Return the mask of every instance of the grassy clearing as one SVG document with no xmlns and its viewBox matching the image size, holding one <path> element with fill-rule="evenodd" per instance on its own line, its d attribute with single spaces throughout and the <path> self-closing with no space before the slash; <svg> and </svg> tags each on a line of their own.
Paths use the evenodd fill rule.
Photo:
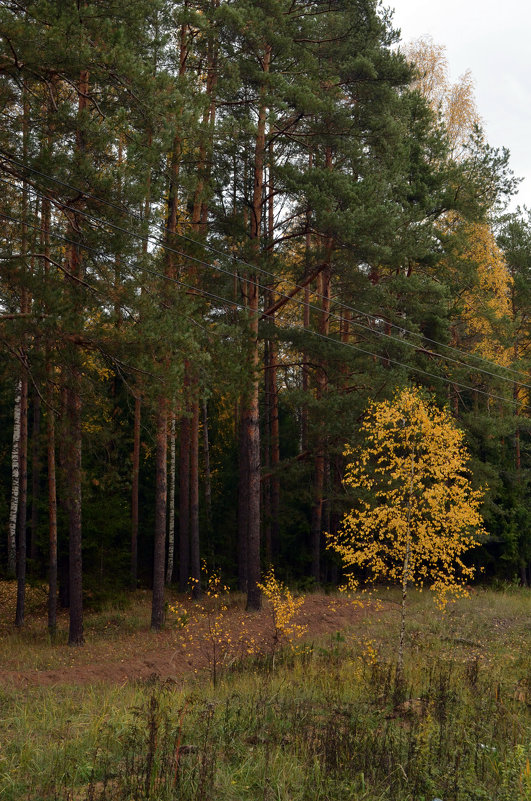
<svg viewBox="0 0 531 801">
<path fill-rule="evenodd" d="M 442 619 L 426 593 L 412 596 L 409 619 L 410 642 L 403 685 L 395 686 L 393 659 L 397 632 L 394 615 L 367 616 L 355 631 L 344 631 L 276 658 L 274 671 L 267 655 L 240 666 L 213 688 L 206 678 L 113 687 L 102 685 L 0 691 L 2 746 L 0 754 L 0 799 L 122 801 L 136 799 L 198 801 L 420 801 L 531 801 L 531 593 L 522 591 L 498 592 L 481 591 L 455 605 Z M 382 599 L 393 602 L 393 593 L 381 592 Z"/>
</svg>

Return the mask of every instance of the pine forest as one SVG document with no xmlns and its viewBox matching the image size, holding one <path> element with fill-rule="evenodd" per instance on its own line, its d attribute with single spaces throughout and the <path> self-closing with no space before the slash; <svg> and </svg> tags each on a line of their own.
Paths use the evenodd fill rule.
<svg viewBox="0 0 531 801">
<path fill-rule="evenodd" d="M 83 606 L 94 598 L 141 587 L 151 592 L 151 627 L 160 630 L 166 617 L 167 588 L 201 595 L 203 564 L 245 595 L 248 610 L 261 608 L 264 576 L 270 565 L 285 583 L 305 591 L 335 587 L 343 581 L 346 567 L 330 544 L 356 500 L 345 474 L 349 456 L 362 442 L 367 409 L 409 388 L 445 413 L 467 445 L 472 493 L 481 493 L 481 527 L 461 566 L 482 582 L 531 583 L 530 430 L 531 219 L 526 211 L 506 212 L 518 185 L 506 150 L 491 148 L 482 130 L 469 73 L 452 84 L 444 47 L 427 38 L 406 45 L 394 27 L 392 13 L 373 0 L 133 0 L 126 4 L 110 0 L 5 0 L 0 7 L 0 218 L 0 479 L 0 567 L 4 579 L 17 578 L 16 627 L 24 627 L 26 589 L 36 583 L 48 587 L 48 627 L 53 633 L 60 609 L 69 609 L 69 644 L 84 643 Z"/>
<path fill-rule="evenodd" d="M 531 801 L 531 212 L 519 198 L 521 179 L 507 149 L 491 144 L 473 74 L 483 27 L 495 13 L 487 2 L 468 31 L 478 0 L 438 10 L 460 33 L 472 69 L 455 78 L 452 45 L 427 34 L 409 41 L 396 22 L 409 0 L 396 0 L 396 11 L 377 0 L 0 0 L 0 799 L 12 801 Z M 496 9 L 496 90 L 510 103 L 526 101 L 525 70 L 510 84 L 520 61 L 509 23 L 525 29 L 523 4 L 516 23 L 510 8 Z M 435 13 L 424 1 L 415 12 Z"/>
</svg>

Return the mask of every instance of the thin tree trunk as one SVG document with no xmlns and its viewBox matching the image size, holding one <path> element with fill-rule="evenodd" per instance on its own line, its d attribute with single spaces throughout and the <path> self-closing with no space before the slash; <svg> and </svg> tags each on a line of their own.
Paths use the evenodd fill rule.
<svg viewBox="0 0 531 801">
<path fill-rule="evenodd" d="M 521 480 L 521 454 L 520 429 L 518 421 L 520 413 L 519 396 L 519 386 L 517 382 L 513 382 L 513 399 L 515 403 L 515 436 L 514 440 L 515 450 L 515 468 L 518 482 Z M 519 342 L 517 338 L 514 344 L 514 362 L 518 362 L 519 352 Z M 515 316 L 514 303 L 514 296 L 513 299 L 513 317 Z"/>
<path fill-rule="evenodd" d="M 67 379 L 66 408 L 66 416 L 68 436 L 67 474 L 66 479 L 67 485 L 69 528 L 69 645 L 74 646 L 82 645 L 84 641 L 83 624 L 82 526 L 82 438 L 81 415 L 81 361 L 75 345 L 70 345 L 70 374 Z M 79 78 L 78 105 L 78 117 L 79 123 L 76 133 L 76 146 L 78 155 L 84 154 L 87 149 L 86 135 L 82 127 L 81 118 L 89 104 L 89 71 L 81 70 Z M 82 279 L 84 271 L 79 249 L 75 243 L 69 246 L 68 271 L 74 278 Z M 74 295 L 73 306 L 79 326 L 83 324 L 83 311 L 82 302 L 77 293 L 77 288 L 73 283 L 71 290 Z M 70 239 L 74 240 L 78 237 L 79 219 L 75 219 L 71 226 Z"/>
<path fill-rule="evenodd" d="M 318 585 L 321 579 L 320 572 L 321 537 L 322 527 L 323 496 L 325 472 L 325 457 L 326 445 L 324 432 L 321 430 L 314 462 L 314 478 L 313 487 L 314 501 L 312 509 L 311 526 L 312 575 Z M 328 337 L 329 329 L 330 295 L 330 269 L 328 268 L 319 273 L 318 290 L 322 298 L 322 304 L 319 328 L 319 333 Z M 327 377 L 323 363 L 317 373 L 317 400 L 323 400 L 327 387 Z M 321 422 L 320 429 L 324 428 Z"/>
<path fill-rule="evenodd" d="M 139 479 L 140 457 L 140 437 L 141 415 L 141 399 L 139 393 L 135 397 L 134 420 L 133 456 L 132 475 L 131 534 L 131 554 L 130 577 L 131 588 L 136 590 L 138 577 L 138 538 L 139 516 Z"/>
<path fill-rule="evenodd" d="M 238 547 L 238 571 L 239 587 L 242 592 L 247 593 L 248 571 L 248 542 L 249 520 L 249 503 L 248 499 L 249 483 L 249 475 L 247 441 L 245 434 L 243 416 L 240 409 L 238 433 Z"/>
<path fill-rule="evenodd" d="M 259 401 L 258 380 L 254 379 L 249 404 L 244 414 L 244 434 L 247 444 L 248 472 L 248 501 L 249 515 L 248 519 L 247 570 L 247 610 L 257 610 L 261 608 L 261 594 L 258 585 L 260 578 L 260 496 L 261 491 L 260 470 Z M 252 297 L 249 305 L 251 313 L 257 320 L 258 306 L 258 288 L 255 284 L 252 290 Z M 258 346 L 257 339 L 253 349 L 252 367 L 256 375 L 258 369 Z"/>
<path fill-rule="evenodd" d="M 244 433 L 247 443 L 248 475 L 248 537 L 247 606 L 248 610 L 258 610 L 261 606 L 261 594 L 258 586 L 260 579 L 260 506 L 261 482 L 259 412 L 259 360 L 258 333 L 259 285 L 257 275 L 249 276 L 247 284 L 251 352 L 249 365 L 251 373 L 251 386 L 243 414 L 244 426 Z M 259 261 L 263 197 L 266 119 L 265 90 L 262 88 L 255 145 L 253 189 L 250 236 L 255 260 Z M 266 44 L 263 60 L 263 74 L 270 73 L 271 47 Z"/>
<path fill-rule="evenodd" d="M 321 579 L 320 570 L 321 533 L 322 523 L 323 496 L 325 457 L 320 445 L 320 449 L 316 455 L 314 461 L 314 479 L 313 483 L 314 501 L 312 508 L 311 519 L 311 536 L 312 576 L 318 586 Z"/>
<path fill-rule="evenodd" d="M 153 569 L 153 586 L 151 628 L 155 630 L 160 630 L 164 623 L 165 551 L 166 528 L 167 486 L 167 418 L 168 414 L 166 397 L 161 396 L 158 401 L 156 445 L 156 481 L 155 514 L 154 550 Z"/>
<path fill-rule="evenodd" d="M 272 340 L 268 341 L 266 353 L 266 391 L 267 403 L 266 407 L 267 437 L 267 482 L 264 489 L 266 493 L 266 511 L 265 552 L 267 563 L 271 564 L 278 548 L 279 530 L 280 490 L 279 470 L 280 456 L 279 418 L 277 375 L 277 352 L 276 343 Z"/>
<path fill-rule="evenodd" d="M 311 220 L 311 212 L 309 208 L 306 215 L 305 256 L 305 271 L 307 275 L 310 271 L 312 252 L 312 239 L 310 230 Z M 303 452 L 308 449 L 308 409 L 307 402 L 303 400 L 303 405 L 301 411 L 301 428 L 300 451 Z M 302 383 L 302 390 L 305 395 L 309 394 L 310 384 L 310 374 L 308 358 L 308 353 L 303 350 Z M 308 283 L 304 289 L 303 324 L 304 329 L 309 331 L 310 325 L 310 286 Z M 313 155 L 310 151 L 308 165 L 309 171 L 311 171 L 313 164 Z"/>
<path fill-rule="evenodd" d="M 320 563 L 323 499 L 325 467 L 326 439 L 322 420 L 319 425 L 320 429 L 314 468 L 314 503 L 312 511 L 311 526 L 312 575 L 317 583 L 320 584 Z M 319 321 L 319 333 L 324 336 L 328 336 L 330 319 L 330 300 L 331 266 L 333 247 L 333 238 L 328 237 L 326 243 L 326 256 L 325 261 L 327 265 L 319 274 L 317 283 L 318 293 L 321 297 L 321 311 Z M 321 362 L 320 368 L 317 372 L 317 401 L 322 400 L 326 393 L 328 381 L 326 371 L 326 364 Z M 327 147 L 325 157 L 325 165 L 328 170 L 333 170 L 332 153 L 331 148 Z"/>
<path fill-rule="evenodd" d="M 33 402 L 33 419 L 32 442 L 32 491 L 31 538 L 30 557 L 33 562 L 37 561 L 38 553 L 38 539 L 39 507 L 40 484 L 41 462 L 40 422 L 41 412 L 40 397 L 36 392 Z"/>
<path fill-rule="evenodd" d="M 199 156 L 197 164 L 197 178 L 192 207 L 192 228 L 199 239 L 202 235 L 208 216 L 208 204 L 205 192 L 210 176 L 210 161 L 208 157 L 212 150 L 216 108 L 215 90 L 217 81 L 217 71 L 216 66 L 217 48 L 212 29 L 208 33 L 205 94 L 207 102 L 204 109 L 202 122 L 204 128 L 199 145 Z M 193 581 L 192 594 L 197 598 L 201 594 L 200 575 L 200 540 L 199 517 L 199 450 L 200 420 L 199 389 L 197 375 L 192 375 L 189 382 L 193 390 L 192 396 L 191 417 L 189 424 L 189 467 L 190 473 L 189 482 L 189 522 L 190 570 Z M 213 7 L 218 7 L 219 0 L 214 0 Z M 192 274 L 192 282 L 195 282 L 195 270 Z M 208 459 L 208 432 L 206 453 Z"/>
<path fill-rule="evenodd" d="M 195 599 L 201 595 L 200 574 L 199 500 L 199 402 L 196 396 L 193 401 L 192 416 L 190 423 L 190 538 L 191 576 L 193 580 L 192 594 Z"/>
<path fill-rule="evenodd" d="M 25 375 L 21 380 L 20 415 L 19 469 L 19 497 L 17 523 L 18 542 L 17 555 L 17 599 L 15 625 L 20 628 L 24 623 L 26 576 L 26 557 L 27 535 L 26 529 L 27 505 L 27 464 L 28 442 L 28 379 Z"/>
<path fill-rule="evenodd" d="M 69 436 L 67 387 L 64 382 L 64 376 L 62 376 L 63 385 L 61 389 L 61 403 L 60 430 L 58 454 L 59 458 L 59 508 L 63 510 L 65 518 L 68 519 L 69 515 L 68 482 L 68 453 L 67 440 Z M 60 540 L 58 540 L 58 584 L 59 600 L 62 608 L 69 608 L 70 600 L 69 559 L 67 553 L 60 546 Z"/>
<path fill-rule="evenodd" d="M 27 487 L 28 447 L 28 377 L 26 372 L 21 379 L 20 414 L 20 436 L 18 453 L 19 467 L 19 481 L 17 529 L 17 599 L 15 621 L 16 627 L 21 627 L 24 621 L 26 581 L 27 543 Z M 23 185 L 21 209 L 22 222 L 21 239 L 21 259 L 23 264 L 22 269 L 26 274 L 28 270 L 26 262 L 29 245 L 27 228 L 29 205 L 27 184 L 24 180 Z M 26 162 L 28 150 L 28 135 L 29 131 L 28 120 L 29 113 L 27 91 L 24 86 L 23 93 L 23 158 Z M 31 301 L 27 288 L 23 286 L 21 294 L 21 303 L 20 308 L 22 313 L 29 313 L 31 308 Z M 25 342 L 23 338 L 22 349 L 25 354 Z"/>
<path fill-rule="evenodd" d="M 49 347 L 47 347 L 45 357 L 46 370 L 47 424 L 47 456 L 48 478 L 48 522 L 49 560 L 48 581 L 49 585 L 48 598 L 48 629 L 51 636 L 55 636 L 57 625 L 58 554 L 57 503 L 55 423 L 53 371 Z M 45 281 L 48 282 L 50 246 L 49 238 L 51 205 L 48 198 L 44 198 L 42 208 L 42 240 L 44 256 L 44 271 Z"/>
<path fill-rule="evenodd" d="M 273 474 L 271 485 L 271 516 L 272 518 L 271 541 L 272 555 L 276 554 L 278 550 L 279 540 L 280 514 L 280 480 L 279 476 L 280 458 L 279 401 L 277 377 L 277 350 L 274 346 L 271 353 L 271 380 L 270 380 L 271 392 L 271 466 Z"/>
<path fill-rule="evenodd" d="M 47 424 L 47 452 L 48 474 L 48 503 L 49 525 L 49 582 L 48 605 L 48 628 L 51 635 L 55 634 L 57 626 L 57 576 L 58 572 L 57 553 L 57 514 L 56 481 L 55 438 L 55 416 L 52 403 L 53 397 L 52 370 L 48 354 L 47 356 L 48 401 Z"/>
<path fill-rule="evenodd" d="M 272 532 L 271 499 L 271 421 L 270 399 L 271 397 L 270 374 L 270 340 L 266 340 L 264 344 L 264 361 L 265 429 L 262 444 L 264 455 L 265 476 L 262 481 L 262 506 L 263 510 L 265 561 L 267 565 L 272 565 Z M 267 297 L 267 305 L 271 303 L 272 292 L 268 290 Z"/>
<path fill-rule="evenodd" d="M 155 519 L 153 573 L 153 583 L 151 629 L 160 630 L 164 623 L 165 558 L 167 522 L 167 486 L 168 398 L 162 393 L 158 400 L 156 427 L 156 465 L 155 488 Z M 171 173 L 168 202 L 168 221 L 166 235 L 167 244 L 172 245 L 177 223 L 177 185 L 180 163 L 177 155 L 180 151 L 176 135 L 172 156 Z M 170 249 L 166 254 L 166 262 L 165 273 L 167 277 L 175 277 L 175 267 L 173 259 L 173 253 Z M 162 292 L 164 296 L 165 287 Z"/>
<path fill-rule="evenodd" d="M 401 681 L 403 670 L 403 665 L 405 634 L 406 606 L 407 591 L 409 580 L 409 565 L 411 553 L 411 521 L 416 453 L 414 449 L 411 458 L 410 479 L 410 483 L 408 499 L 407 516 L 406 548 L 405 553 L 402 572 L 402 589 L 400 630 L 397 663 L 397 684 Z"/>
<path fill-rule="evenodd" d="M 138 542 L 139 520 L 139 488 L 140 466 L 140 439 L 142 408 L 142 404 L 140 386 L 135 393 L 134 418 L 134 426 L 132 476 L 131 515 L 131 547 L 130 570 L 130 585 L 133 590 L 137 588 L 138 578 Z M 148 167 L 146 178 L 146 189 L 144 201 L 143 218 L 146 227 L 145 231 L 146 237 L 149 232 L 149 226 L 151 211 L 151 186 L 152 180 L 151 171 Z M 144 238 L 142 244 L 143 257 L 147 259 L 148 251 L 148 239 Z M 147 139 L 148 148 L 152 146 L 152 135 L 150 130 Z"/>
<path fill-rule="evenodd" d="M 265 401 L 265 444 L 264 451 L 266 474 L 262 482 L 262 498 L 264 529 L 265 560 L 267 565 L 271 565 L 273 561 L 272 552 L 272 529 L 273 525 L 272 516 L 272 476 L 271 472 L 272 446 L 272 397 L 273 393 L 272 380 L 272 375 L 274 355 L 274 340 L 270 338 L 264 342 L 264 379 Z M 269 144 L 268 182 L 267 184 L 267 251 L 272 255 L 274 248 L 274 145 L 272 137 Z M 274 305 L 274 298 L 273 289 L 266 291 L 266 304 L 267 310 Z M 268 321 L 274 326 L 274 312 L 267 317 Z M 272 131 L 270 127 L 270 136 Z"/>
<path fill-rule="evenodd" d="M 172 410 L 170 433 L 170 470 L 169 493 L 169 510 L 168 533 L 168 552 L 166 574 L 166 584 L 171 584 L 173 578 L 174 558 L 175 530 L 175 498 L 176 476 L 176 425 L 175 416 Z"/>
<path fill-rule="evenodd" d="M 190 499 L 190 417 L 183 417 L 180 426 L 180 461 L 179 472 L 180 480 L 179 503 L 179 592 L 185 592 L 188 587 L 190 576 L 190 541 L 189 537 L 190 517 L 189 511 Z"/>
<path fill-rule="evenodd" d="M 68 391 L 69 452 L 68 461 L 68 474 L 69 548 L 69 633 L 68 644 L 74 646 L 81 645 L 84 641 L 83 624 L 82 553 L 82 437 L 81 422 L 81 399 L 79 391 L 80 376 L 76 368 L 73 369 L 72 384 Z"/>
<path fill-rule="evenodd" d="M 21 401 L 22 383 L 19 379 L 16 384 L 15 393 L 13 423 L 13 436 L 11 456 L 11 466 L 12 482 L 8 537 L 8 575 L 15 576 L 16 571 L 17 549 L 17 523 L 19 500 L 19 483 L 20 479 L 19 462 L 20 431 L 21 419 Z"/>
<path fill-rule="evenodd" d="M 269 483 L 270 493 L 270 510 L 269 533 L 266 551 L 267 562 L 271 564 L 278 549 L 279 531 L 280 497 L 280 485 L 279 474 L 280 452 L 279 417 L 279 401 L 277 375 L 278 349 L 274 338 L 269 341 L 268 354 L 268 388 L 269 436 L 270 464 L 272 475 Z M 271 252 L 274 245 L 274 202 L 275 194 L 273 142 L 270 142 L 269 149 L 268 226 L 268 247 Z M 276 324 L 273 313 L 270 318 L 272 325 Z M 271 292 L 270 300 L 272 305 L 273 293 Z"/>
<path fill-rule="evenodd" d="M 203 439 L 204 479 L 205 504 L 207 523 L 209 530 L 211 525 L 212 505 L 211 476 L 210 467 L 210 452 L 209 437 L 208 414 L 208 403 L 206 397 L 203 400 Z"/>
<path fill-rule="evenodd" d="M 216 88 L 218 79 L 217 60 L 218 45 L 211 27 L 208 36 L 207 61 L 206 67 L 207 79 L 205 92 L 209 102 L 203 116 L 203 124 L 206 129 L 208 125 L 208 139 L 201 142 L 198 169 L 198 182 L 194 202 L 193 218 L 197 231 L 202 227 L 204 232 L 208 217 L 208 203 L 205 197 L 205 187 L 209 184 L 212 161 L 213 137 L 217 109 L 216 94 Z M 214 10 L 219 7 L 219 0 L 213 0 L 211 5 Z"/>
</svg>

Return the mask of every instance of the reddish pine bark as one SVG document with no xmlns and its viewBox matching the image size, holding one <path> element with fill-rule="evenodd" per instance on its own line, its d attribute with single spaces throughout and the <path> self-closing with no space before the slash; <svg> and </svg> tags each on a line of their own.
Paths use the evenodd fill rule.
<svg viewBox="0 0 531 801">
<path fill-rule="evenodd" d="M 31 539 L 30 556 L 31 560 L 36 561 L 38 554 L 38 545 L 37 540 L 39 517 L 39 505 L 41 462 L 40 422 L 41 412 L 40 399 L 39 395 L 35 394 L 33 402 L 33 419 L 32 442 L 32 489 L 31 496 L 32 500 L 31 513 Z"/>
<path fill-rule="evenodd" d="M 167 428 L 168 406 L 166 398 L 161 396 L 158 402 L 156 429 L 156 480 L 155 513 L 154 549 L 153 566 L 153 587 L 151 629 L 160 630 L 164 623 L 165 551 L 166 529 L 167 479 Z"/>
<path fill-rule="evenodd" d="M 26 526 L 27 504 L 27 463 L 28 441 L 28 380 L 26 375 L 21 380 L 20 415 L 19 464 L 19 494 L 17 524 L 17 599 L 15 621 L 16 627 L 20 627 L 24 624 L 25 602 L 26 572 Z"/>
<path fill-rule="evenodd" d="M 49 575 L 48 612 L 48 628 L 51 635 L 55 634 L 57 623 L 57 576 L 58 572 L 57 557 L 57 513 L 56 480 L 55 439 L 55 416 L 52 403 L 53 395 L 53 389 L 51 381 L 52 371 L 49 356 L 47 356 L 48 402 L 47 425 L 47 454 L 48 476 L 48 503 L 49 525 Z"/>
<path fill-rule="evenodd" d="M 204 471 L 205 476 L 204 481 L 205 503 L 208 528 L 210 528 L 211 520 L 211 510 L 212 502 L 211 483 L 210 460 L 209 430 L 208 419 L 208 404 L 206 399 L 203 400 L 203 449 Z"/>
<path fill-rule="evenodd" d="M 82 461 L 81 398 L 79 392 L 80 375 L 74 367 L 72 378 L 72 384 L 68 390 L 67 401 L 68 405 L 69 451 L 67 459 L 68 473 L 69 553 L 69 645 L 81 645 L 84 641 L 83 620 L 82 561 L 82 498 L 81 483 L 82 479 L 81 468 Z"/>
<path fill-rule="evenodd" d="M 139 515 L 139 479 L 140 457 L 140 436 L 141 414 L 141 400 L 138 394 L 135 397 L 134 420 L 133 453 L 132 476 L 131 523 L 131 549 L 130 578 L 131 588 L 136 589 L 138 577 L 138 537 Z"/>
<path fill-rule="evenodd" d="M 194 399 L 190 424 L 190 538 L 191 576 L 194 581 L 193 586 L 193 596 L 197 598 L 201 594 L 200 577 L 200 556 L 199 523 L 199 412 L 199 400 Z"/>
<path fill-rule="evenodd" d="M 180 426 L 180 468 L 179 472 L 180 480 L 179 503 L 179 592 L 185 592 L 188 587 L 190 576 L 190 549 L 189 530 L 190 516 L 189 512 L 190 496 L 190 417 L 183 417 Z"/>
<path fill-rule="evenodd" d="M 311 535 L 312 575 L 318 584 L 321 580 L 320 571 L 320 561 L 324 482 L 325 474 L 325 459 L 326 443 L 324 434 L 321 431 L 314 461 L 314 474 L 313 491 L 314 499 L 311 516 Z M 318 283 L 318 292 L 321 297 L 321 310 L 319 326 L 319 333 L 328 336 L 329 330 L 330 296 L 330 267 L 320 273 Z M 327 388 L 327 378 L 324 365 L 317 371 L 316 382 L 316 394 L 318 400 L 323 398 Z"/>
</svg>

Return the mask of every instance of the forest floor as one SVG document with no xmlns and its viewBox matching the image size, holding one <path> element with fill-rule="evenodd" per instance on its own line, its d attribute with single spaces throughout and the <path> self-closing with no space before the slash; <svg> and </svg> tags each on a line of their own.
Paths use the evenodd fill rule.
<svg viewBox="0 0 531 801">
<path fill-rule="evenodd" d="M 293 649 L 276 642 L 269 603 L 258 613 L 245 613 L 243 595 L 214 596 L 197 603 L 169 591 L 165 629 L 158 633 L 150 631 L 151 597 L 147 591 L 118 595 L 111 599 L 88 598 L 84 647 L 68 647 L 68 615 L 62 611 L 53 643 L 47 633 L 46 586 L 28 588 L 26 623 L 22 630 L 14 630 L 15 582 L 0 582 L 0 798 L 5 801 L 128 801 L 133 798 L 162 801 L 177 797 L 183 801 L 298 801 L 362 799 L 366 801 L 409 801 L 416 799 L 531 801 L 531 591 L 509 586 L 498 590 L 478 588 L 440 613 L 429 592 L 412 591 L 408 600 L 407 639 L 403 676 L 398 680 L 395 668 L 400 616 L 399 591 L 382 589 L 356 599 L 318 593 L 305 596 L 295 619 Z"/>
<path fill-rule="evenodd" d="M 266 603 L 260 612 L 245 613 L 243 595 L 232 595 L 228 607 L 222 613 L 207 599 L 198 611 L 197 604 L 182 595 L 168 593 L 169 605 L 165 628 L 159 632 L 150 631 L 150 593 L 141 591 L 97 612 L 88 612 L 85 617 L 85 645 L 74 648 L 67 646 L 68 613 L 63 611 L 59 614 L 57 635 L 53 643 L 47 633 L 46 588 L 37 586 L 28 589 L 26 624 L 20 631 L 14 631 L 12 623 L 16 601 L 16 583 L 0 581 L 0 685 L 14 687 L 88 684 L 98 682 L 116 684 L 153 678 L 178 680 L 187 675 L 212 668 L 215 658 L 221 670 L 249 654 L 268 653 L 274 646 L 274 629 L 272 615 Z M 398 608 L 395 602 L 366 600 L 363 604 L 345 597 L 316 594 L 306 595 L 293 621 L 302 641 L 321 641 L 378 614 L 387 615 Z M 218 654 L 214 656 L 214 628 L 218 641 Z"/>
</svg>

